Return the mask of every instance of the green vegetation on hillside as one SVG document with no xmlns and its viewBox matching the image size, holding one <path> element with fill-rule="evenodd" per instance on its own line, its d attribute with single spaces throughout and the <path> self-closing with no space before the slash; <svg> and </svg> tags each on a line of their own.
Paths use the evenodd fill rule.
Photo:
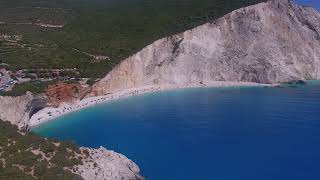
<svg viewBox="0 0 320 180">
<path fill-rule="evenodd" d="M 41 138 L 32 133 L 28 133 L 24 134 L 18 131 L 17 127 L 7 122 L 0 121 L 0 179 L 19 179 L 23 180 L 36 179 L 54 180 L 63 179 L 83 179 L 78 175 L 74 174 L 65 168 L 71 168 L 82 163 L 81 159 L 86 156 L 85 152 L 81 152 L 73 143 L 65 142 L 60 142 L 48 139 Z"/>
<path fill-rule="evenodd" d="M 252 4 L 258 3 L 264 0 L 107 0 L 30 0 L 26 1 L 20 0 L 0 0 L 0 23 L 0 34 L 23 35 L 22 40 L 16 42 L 0 41 L 0 61 L 9 64 L 11 69 L 42 68 L 79 68 L 81 77 L 96 78 L 104 76 L 114 66 L 122 60 L 159 38 L 181 32 L 222 16 L 235 9 Z M 22 23 L 64 24 L 64 28 L 48 28 Z M 108 56 L 111 60 L 96 61 L 85 53 Z"/>
</svg>

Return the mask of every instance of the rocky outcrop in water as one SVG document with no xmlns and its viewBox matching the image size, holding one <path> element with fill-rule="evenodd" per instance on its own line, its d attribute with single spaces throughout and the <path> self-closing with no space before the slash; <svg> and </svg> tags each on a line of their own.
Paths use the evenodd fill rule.
<svg viewBox="0 0 320 180">
<path fill-rule="evenodd" d="M 148 46 L 139 52 L 125 60 L 111 71 L 107 76 L 93 86 L 91 96 L 100 95 L 114 92 L 123 89 L 134 88 L 149 85 L 174 84 L 205 84 L 215 81 L 238 81 L 264 83 L 274 83 L 316 79 L 320 79 L 320 13 L 311 7 L 302 7 L 295 4 L 290 0 L 270 0 L 269 1 L 234 11 L 221 18 L 183 33 L 161 39 Z"/>
<path fill-rule="evenodd" d="M 81 149 L 86 149 L 89 153 L 89 157 L 85 159 L 83 164 L 73 168 L 78 170 L 73 173 L 81 175 L 84 179 L 89 180 L 93 179 L 100 180 L 146 180 L 139 174 L 140 170 L 138 166 L 132 161 L 123 155 L 115 152 L 114 151 L 110 151 L 102 147 L 98 149 L 84 148 Z"/>
</svg>

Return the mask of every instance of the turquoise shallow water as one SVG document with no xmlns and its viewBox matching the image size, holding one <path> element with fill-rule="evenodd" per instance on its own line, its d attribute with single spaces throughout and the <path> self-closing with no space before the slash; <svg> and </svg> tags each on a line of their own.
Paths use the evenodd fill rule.
<svg viewBox="0 0 320 180">
<path fill-rule="evenodd" d="M 69 114 L 32 130 L 43 136 L 71 140 L 82 146 L 99 147 L 101 145 L 126 155 L 140 166 L 143 175 L 152 180 L 271 180 L 282 180 L 286 179 L 295 180 L 320 180 L 320 83 L 313 82 L 308 85 L 296 87 L 270 88 L 193 89 L 162 92 L 127 98 Z"/>
</svg>

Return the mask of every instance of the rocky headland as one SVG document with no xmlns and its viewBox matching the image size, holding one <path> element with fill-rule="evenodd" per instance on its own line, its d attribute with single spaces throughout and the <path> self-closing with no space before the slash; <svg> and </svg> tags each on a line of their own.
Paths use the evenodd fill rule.
<svg viewBox="0 0 320 180">
<path fill-rule="evenodd" d="M 87 157 L 86 155 L 82 160 L 82 164 L 72 168 L 70 168 L 70 171 L 81 176 L 83 178 L 87 180 L 95 179 L 98 180 L 143 180 L 144 178 L 140 174 L 140 170 L 138 166 L 133 162 L 123 155 L 120 154 L 113 151 L 110 151 L 102 147 L 98 149 L 95 149 L 82 147 L 81 150 L 89 152 Z M 27 95 L 16 97 L 4 97 L 0 96 L 0 120 L 2 119 L 8 121 L 17 126 L 20 130 L 25 131 L 30 128 L 30 120 L 33 115 L 38 113 L 38 111 L 46 107 L 47 98 L 43 95 L 33 95 L 30 93 L 25 94 Z"/>
<path fill-rule="evenodd" d="M 113 151 L 110 151 L 102 147 L 98 149 L 79 147 L 71 142 L 63 141 L 58 141 L 53 139 L 43 138 L 29 132 L 20 131 L 16 126 L 4 121 L 0 120 L 0 179 L 68 179 L 79 180 L 83 179 L 92 180 L 145 180 L 140 174 L 140 170 L 137 165 L 126 157 Z"/>
</svg>

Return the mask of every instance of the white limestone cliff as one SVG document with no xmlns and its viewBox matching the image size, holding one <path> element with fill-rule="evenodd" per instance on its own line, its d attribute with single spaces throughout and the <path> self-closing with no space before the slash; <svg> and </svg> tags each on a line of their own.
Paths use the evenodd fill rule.
<svg viewBox="0 0 320 180">
<path fill-rule="evenodd" d="M 140 87 L 150 85 L 157 85 L 174 84 L 178 85 L 197 84 L 208 84 L 214 81 L 221 81 L 269 83 L 289 82 L 299 80 L 311 80 L 320 78 L 320 13 L 312 8 L 295 5 L 291 0 L 271 0 L 267 2 L 236 10 L 216 20 L 180 34 L 158 40 L 122 62 L 117 66 L 104 78 L 93 86 L 91 96 L 101 95 L 116 92 L 120 90 Z"/>
<path fill-rule="evenodd" d="M 17 125 L 21 130 L 28 122 L 29 117 L 28 106 L 33 99 L 33 95 L 31 93 L 27 93 L 27 94 L 22 96 L 16 97 L 6 97 L 0 96 L 0 119 L 11 122 L 11 123 Z"/>
</svg>

